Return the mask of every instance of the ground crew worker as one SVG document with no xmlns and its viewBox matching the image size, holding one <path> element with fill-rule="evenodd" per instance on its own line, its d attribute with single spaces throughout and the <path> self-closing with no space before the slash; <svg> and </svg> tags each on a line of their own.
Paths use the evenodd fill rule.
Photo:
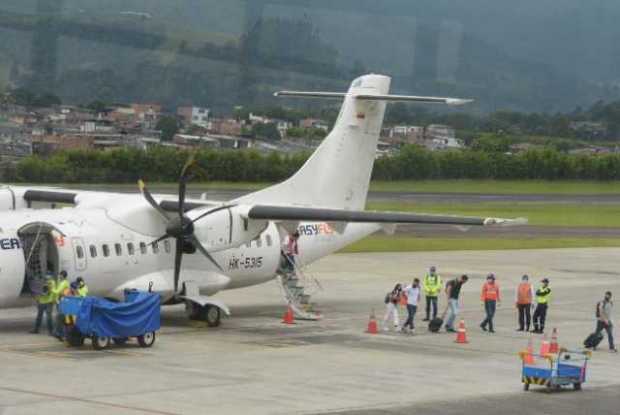
<svg viewBox="0 0 620 415">
<path fill-rule="evenodd" d="M 411 333 L 415 331 L 414 321 L 417 310 L 418 303 L 420 299 L 420 281 L 418 278 L 414 278 L 412 285 L 408 286 L 404 289 L 404 294 L 406 294 L 407 302 L 407 310 L 408 316 L 406 321 L 402 329 L 403 333 L 408 326 Z"/>
<path fill-rule="evenodd" d="M 494 333 L 493 319 L 496 311 L 497 304 L 501 302 L 499 285 L 495 281 L 496 279 L 494 273 L 489 273 L 486 281 L 483 285 L 481 295 L 481 300 L 484 305 L 486 316 L 480 325 L 480 326 L 483 331 L 487 331 L 487 325 L 489 333 Z"/>
<path fill-rule="evenodd" d="M 551 296 L 551 290 L 549 287 L 549 280 L 545 277 L 542 281 L 542 285 L 536 292 L 536 299 L 537 305 L 534 313 L 533 320 L 534 329 L 533 332 L 540 334 L 544 333 L 544 330 L 547 312 Z"/>
<path fill-rule="evenodd" d="M 59 274 L 58 280 L 55 285 L 53 292 L 54 296 L 54 301 L 56 305 L 57 315 L 56 320 L 56 324 L 54 332 L 55 337 L 62 341 L 64 334 L 64 326 L 65 322 L 64 316 L 60 311 L 59 304 L 62 297 L 70 292 L 70 285 L 67 279 L 67 272 L 63 270 Z"/>
<path fill-rule="evenodd" d="M 46 323 L 49 336 L 53 335 L 53 328 L 52 317 L 55 297 L 52 291 L 54 287 L 53 284 L 53 279 L 49 278 L 46 282 L 42 289 L 42 293 L 35 297 L 37 304 L 37 314 L 34 329 L 29 333 L 38 334 L 42 323 L 43 315 L 46 315 Z"/>
<path fill-rule="evenodd" d="M 615 346 L 614 342 L 613 333 L 613 310 L 612 293 L 609 291 L 607 291 L 603 301 L 597 304 L 597 325 L 596 330 L 597 336 L 604 329 L 607 333 L 609 345 L 610 352 L 617 353 L 618 351 Z"/>
<path fill-rule="evenodd" d="M 431 315 L 430 312 L 432 306 L 432 317 L 434 320 L 437 316 L 438 304 L 438 297 L 441 291 L 443 284 L 440 276 L 436 272 L 436 266 L 431 266 L 428 273 L 425 277 L 423 283 L 426 305 L 426 316 L 422 321 L 429 321 Z"/>
<path fill-rule="evenodd" d="M 395 330 L 398 330 L 400 325 L 399 320 L 398 306 L 402 292 L 402 287 L 400 283 L 398 283 L 391 292 L 387 293 L 386 298 L 385 296 L 386 312 L 384 318 L 384 330 L 387 331 L 389 330 L 388 322 L 390 318 L 393 318 L 394 326 Z"/>
<path fill-rule="evenodd" d="M 77 295 L 80 297 L 85 297 L 87 296 L 89 291 L 88 287 L 85 283 L 83 278 L 82 277 L 78 277 L 75 282 L 76 282 L 77 286 Z"/>
<path fill-rule="evenodd" d="M 459 297 L 462 286 L 464 284 L 468 281 L 468 276 L 464 274 L 459 278 L 449 281 L 446 285 L 445 291 L 448 299 L 448 303 L 449 311 L 445 326 L 447 332 L 457 332 L 454 328 L 454 321 L 458 315 L 459 309 Z"/>
<path fill-rule="evenodd" d="M 518 317 L 519 327 L 516 331 L 530 331 L 531 319 L 531 310 L 535 293 L 532 285 L 529 281 L 528 275 L 523 275 L 521 283 L 517 287 L 515 298 L 515 305 L 518 311 Z"/>
</svg>

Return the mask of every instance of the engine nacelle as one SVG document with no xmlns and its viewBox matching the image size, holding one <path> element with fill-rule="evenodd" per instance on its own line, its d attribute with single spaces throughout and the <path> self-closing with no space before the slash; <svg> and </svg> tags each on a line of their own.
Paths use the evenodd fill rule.
<svg viewBox="0 0 620 415">
<path fill-rule="evenodd" d="M 238 247 L 256 238 L 265 230 L 268 225 L 268 221 L 247 220 L 247 215 L 248 207 L 244 206 L 234 206 L 208 215 L 194 223 L 194 234 L 209 252 L 216 252 L 227 249 Z M 187 213 L 187 216 L 193 219 L 214 208 L 210 207 L 205 209 L 196 209 Z"/>
</svg>

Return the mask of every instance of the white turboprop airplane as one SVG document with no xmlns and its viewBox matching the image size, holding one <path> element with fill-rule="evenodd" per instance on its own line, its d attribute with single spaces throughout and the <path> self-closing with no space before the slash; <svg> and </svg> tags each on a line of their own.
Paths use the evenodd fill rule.
<svg viewBox="0 0 620 415">
<path fill-rule="evenodd" d="M 46 274 L 67 270 L 70 279 L 82 276 L 89 285 L 91 294 L 112 298 L 122 298 L 125 289 L 151 289 L 161 295 L 163 304 L 185 303 L 190 316 L 205 320 L 210 325 L 219 325 L 222 311 L 229 315 L 228 307 L 212 296 L 219 291 L 250 286 L 278 278 L 286 298 L 300 317 L 318 318 L 309 307 L 308 294 L 301 285 L 302 271 L 284 271 L 281 247 L 288 235 L 295 230 L 300 231 L 298 263 L 309 264 L 381 229 L 391 233 L 398 223 L 445 224 L 472 226 L 520 224 L 521 220 L 364 211 L 376 148 L 387 101 L 403 101 L 460 105 L 469 101 L 449 98 L 389 95 L 390 77 L 371 74 L 355 79 L 347 93 L 283 91 L 275 95 L 286 96 L 344 99 L 342 108 L 332 131 L 296 174 L 284 182 L 227 202 L 186 199 L 185 190 L 191 163 L 186 164 L 181 175 L 178 196 L 152 195 L 140 182 L 141 195 L 71 190 L 45 187 L 0 187 L 0 308 L 31 305 L 33 295 L 40 292 Z M 71 205 L 60 209 L 49 208 L 56 204 Z M 47 209 L 30 209 L 43 203 Z"/>
</svg>

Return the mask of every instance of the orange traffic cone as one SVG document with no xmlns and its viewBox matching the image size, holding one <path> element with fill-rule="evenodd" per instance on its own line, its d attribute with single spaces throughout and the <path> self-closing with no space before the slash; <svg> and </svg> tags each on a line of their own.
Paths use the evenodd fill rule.
<svg viewBox="0 0 620 415">
<path fill-rule="evenodd" d="M 549 350 L 549 354 L 550 353 L 554 354 L 559 352 L 558 335 L 557 328 L 553 328 Z"/>
<path fill-rule="evenodd" d="M 540 353 L 538 353 L 542 356 L 546 356 L 545 355 L 550 353 L 550 343 L 549 343 L 547 335 L 545 334 L 541 344 Z"/>
<path fill-rule="evenodd" d="M 464 344 L 468 343 L 466 331 L 465 323 L 463 319 L 461 319 L 457 330 L 457 336 L 455 342 L 457 343 Z"/>
<path fill-rule="evenodd" d="M 295 324 L 294 319 L 294 313 L 292 308 L 289 303 L 289 305 L 286 312 L 283 317 L 282 323 L 292 325 L 290 324 Z"/>
<path fill-rule="evenodd" d="M 377 334 L 378 332 L 378 328 L 374 309 L 372 309 L 369 319 L 367 330 L 366 332 L 370 334 Z"/>
<path fill-rule="evenodd" d="M 533 365 L 534 363 L 533 348 L 533 342 L 531 337 L 528 341 L 526 352 L 523 357 L 523 362 L 526 364 Z"/>
</svg>

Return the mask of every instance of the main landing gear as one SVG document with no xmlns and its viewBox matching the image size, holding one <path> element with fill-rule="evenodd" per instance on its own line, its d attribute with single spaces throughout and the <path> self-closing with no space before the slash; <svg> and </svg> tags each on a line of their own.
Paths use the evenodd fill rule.
<svg viewBox="0 0 620 415">
<path fill-rule="evenodd" d="M 208 304 L 204 306 L 195 303 L 190 301 L 186 301 L 185 305 L 187 314 L 190 319 L 194 320 L 205 321 L 209 327 L 218 327 L 221 323 L 221 318 L 222 310 L 218 307 L 214 305 Z"/>
</svg>

